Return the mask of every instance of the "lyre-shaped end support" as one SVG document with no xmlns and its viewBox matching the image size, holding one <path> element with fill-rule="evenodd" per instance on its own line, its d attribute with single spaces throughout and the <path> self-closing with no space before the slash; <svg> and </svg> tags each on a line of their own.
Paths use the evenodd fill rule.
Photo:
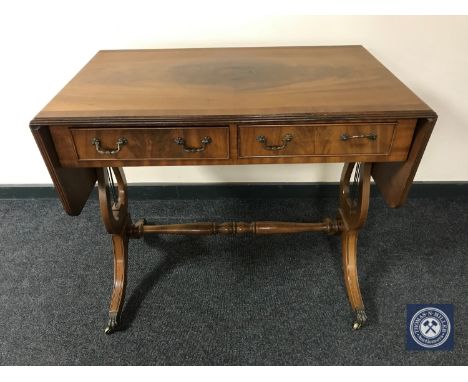
<svg viewBox="0 0 468 382">
<path fill-rule="evenodd" d="M 101 213 L 107 232 L 113 234 L 120 234 L 128 223 L 128 204 L 127 185 L 125 175 L 122 168 L 99 168 L 97 171 L 99 199 Z M 114 182 L 114 176 L 117 183 L 116 186 Z"/>
</svg>

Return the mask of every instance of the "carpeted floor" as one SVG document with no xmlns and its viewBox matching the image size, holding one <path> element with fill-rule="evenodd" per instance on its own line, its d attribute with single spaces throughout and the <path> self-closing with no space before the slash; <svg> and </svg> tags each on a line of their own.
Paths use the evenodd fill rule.
<svg viewBox="0 0 468 382">
<path fill-rule="evenodd" d="M 468 365 L 468 200 L 412 199 L 401 209 L 391 210 L 378 198 L 372 198 L 368 221 L 359 240 L 359 265 L 360 281 L 369 319 L 368 325 L 360 331 L 351 331 L 352 318 L 342 280 L 339 238 L 318 234 L 281 235 L 268 237 L 215 237 L 154 236 L 131 241 L 126 305 L 123 312 L 124 330 L 109 336 L 104 334 L 112 282 L 111 242 L 101 222 L 96 201 L 90 201 L 81 215 L 75 218 L 66 215 L 57 200 L 0 200 L 0 364 L 7 365 L 288 365 Z M 303 199 L 255 199 L 132 201 L 130 209 L 134 218 L 146 217 L 151 222 L 286 220 L 314 221 L 328 215 L 335 216 L 336 199 Z M 455 348 L 453 352 L 432 351 L 410 352 L 405 350 L 405 311 L 407 303 L 451 303 L 455 305 Z"/>
</svg>

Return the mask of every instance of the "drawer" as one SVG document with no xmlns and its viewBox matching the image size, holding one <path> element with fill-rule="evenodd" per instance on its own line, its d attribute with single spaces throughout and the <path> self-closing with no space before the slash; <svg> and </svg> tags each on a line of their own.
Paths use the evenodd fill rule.
<svg viewBox="0 0 468 382">
<path fill-rule="evenodd" d="M 68 133 L 69 145 L 73 145 L 75 160 L 80 161 L 112 160 L 127 161 L 159 159 L 164 160 L 175 159 L 179 160 L 214 159 L 225 159 L 229 157 L 229 127 L 194 127 L 191 128 L 69 128 Z M 59 152 L 64 153 L 59 157 L 66 162 L 71 161 L 70 152 L 65 146 L 67 139 L 55 136 L 54 141 Z"/>
<path fill-rule="evenodd" d="M 297 125 L 254 125 L 238 126 L 238 149 L 240 158 L 263 157 L 300 157 L 307 156 L 336 158 L 336 161 L 346 161 L 356 159 L 363 160 L 367 157 L 374 161 L 379 156 L 386 156 L 390 160 L 404 160 L 411 144 L 416 120 L 402 120 L 402 121 L 363 123 L 341 123 Z"/>
</svg>

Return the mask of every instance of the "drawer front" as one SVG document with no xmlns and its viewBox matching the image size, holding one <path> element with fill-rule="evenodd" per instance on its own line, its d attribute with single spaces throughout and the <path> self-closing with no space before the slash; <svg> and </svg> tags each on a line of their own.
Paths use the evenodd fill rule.
<svg viewBox="0 0 468 382">
<path fill-rule="evenodd" d="M 320 124 L 298 125 L 263 125 L 239 126 L 238 135 L 238 150 L 240 158 L 267 157 L 301 157 L 306 156 L 335 158 L 342 161 L 353 160 L 352 156 L 362 158 L 376 158 L 380 156 L 387 156 L 389 160 L 404 160 L 411 144 L 416 120 L 406 120 L 398 122 L 353 123 Z"/>
<path fill-rule="evenodd" d="M 105 128 L 99 129 L 71 128 L 70 132 L 78 161 L 97 160 L 141 160 L 160 159 L 165 160 L 178 159 L 186 159 L 190 160 L 199 159 L 225 159 L 229 157 L 229 129 L 225 127 L 201 128 Z"/>
</svg>

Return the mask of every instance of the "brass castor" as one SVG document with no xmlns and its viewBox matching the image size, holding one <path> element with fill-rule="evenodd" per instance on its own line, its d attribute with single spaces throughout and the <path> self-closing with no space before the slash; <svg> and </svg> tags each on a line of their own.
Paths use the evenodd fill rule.
<svg viewBox="0 0 468 382">
<path fill-rule="evenodd" d="M 110 315 L 109 318 L 108 324 L 105 330 L 105 334 L 109 335 L 115 332 L 117 328 L 118 323 L 117 316 L 115 315 Z"/>
<path fill-rule="evenodd" d="M 361 328 L 365 323 L 367 319 L 367 318 L 366 314 L 364 310 L 355 310 L 356 318 L 353 324 L 353 330 L 357 330 Z"/>
</svg>

